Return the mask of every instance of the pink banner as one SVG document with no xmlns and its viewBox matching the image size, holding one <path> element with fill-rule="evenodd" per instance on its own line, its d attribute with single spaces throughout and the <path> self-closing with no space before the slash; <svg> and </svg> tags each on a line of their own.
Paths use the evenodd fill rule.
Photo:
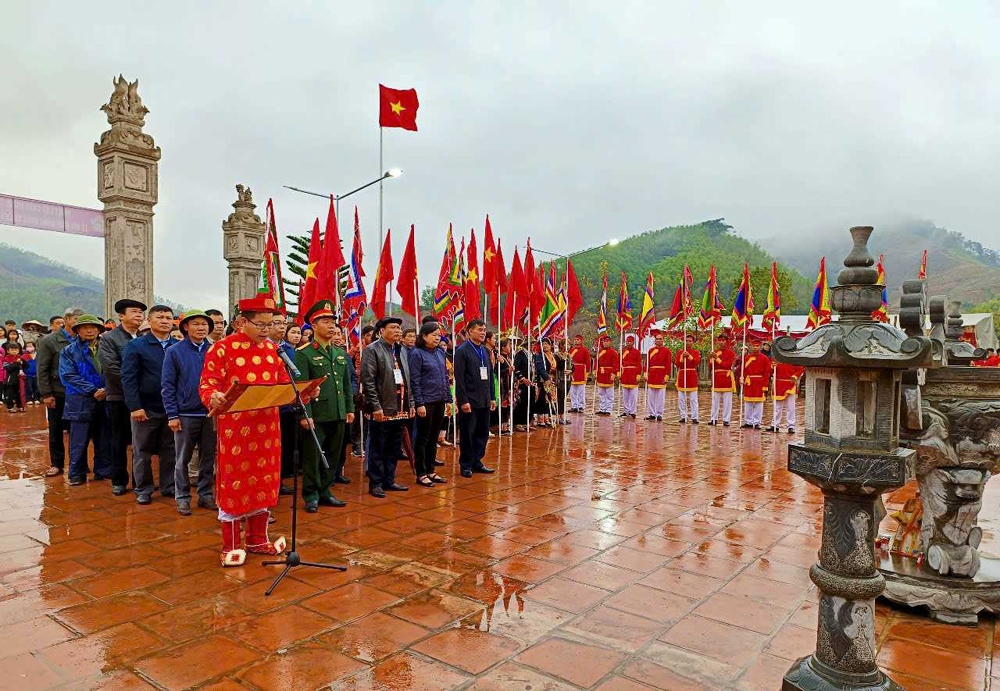
<svg viewBox="0 0 1000 691">
<path fill-rule="evenodd" d="M 104 237 L 102 211 L 0 194 L 0 225 L 29 228 L 95 237 Z"/>
</svg>

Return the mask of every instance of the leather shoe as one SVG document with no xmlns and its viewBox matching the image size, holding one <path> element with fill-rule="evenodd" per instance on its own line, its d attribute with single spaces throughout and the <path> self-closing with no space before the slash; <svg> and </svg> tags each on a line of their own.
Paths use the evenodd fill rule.
<svg viewBox="0 0 1000 691">
<path fill-rule="evenodd" d="M 71 486 L 77 486 L 85 484 L 86 480 L 85 478 L 74 478 L 70 477 L 68 484 Z"/>
<path fill-rule="evenodd" d="M 396 483 L 392 483 L 389 487 L 385 488 L 388 491 L 399 492 L 408 491 L 409 487 Z"/>
<path fill-rule="evenodd" d="M 127 486 L 123 485 L 112 485 L 112 492 L 114 496 L 120 496 L 124 495 L 127 491 Z"/>
<path fill-rule="evenodd" d="M 283 484 L 280 484 L 279 495 L 284 496 L 289 496 L 294 494 L 293 488 Z"/>
<path fill-rule="evenodd" d="M 347 502 L 343 501 L 331 496 L 332 497 L 322 497 L 319 499 L 319 503 L 325 506 L 334 507 L 343 507 L 347 505 Z"/>
<path fill-rule="evenodd" d="M 189 516 L 192 514 L 190 500 L 179 500 L 177 503 L 177 510 L 180 515 L 185 516 Z"/>
<path fill-rule="evenodd" d="M 437 467 L 444 466 L 445 464 L 446 463 L 435 459 L 433 463 L 433 465 Z"/>
<path fill-rule="evenodd" d="M 461 476 L 466 478 L 470 478 L 473 476 L 473 472 L 470 470 L 461 470 Z"/>
<path fill-rule="evenodd" d="M 351 479 L 343 475 L 338 475 L 334 478 L 334 482 L 340 484 L 351 484 Z"/>
<path fill-rule="evenodd" d="M 307 501 L 304 506 L 304 510 L 308 513 L 314 513 L 318 512 L 318 503 L 314 501 Z"/>
<path fill-rule="evenodd" d="M 369 493 L 373 496 L 377 498 L 385 498 L 386 496 L 385 492 L 382 488 L 378 487 L 370 487 Z"/>
<path fill-rule="evenodd" d="M 494 473 L 495 469 L 483 465 L 473 469 L 473 473 L 482 473 L 487 474 Z"/>
<path fill-rule="evenodd" d="M 197 504 L 199 508 L 210 510 L 218 510 L 218 506 L 211 496 L 204 498 L 199 498 Z"/>
<path fill-rule="evenodd" d="M 147 505 L 151 504 L 151 496 L 147 495 L 138 495 L 136 499 L 137 504 L 142 505 Z"/>
</svg>

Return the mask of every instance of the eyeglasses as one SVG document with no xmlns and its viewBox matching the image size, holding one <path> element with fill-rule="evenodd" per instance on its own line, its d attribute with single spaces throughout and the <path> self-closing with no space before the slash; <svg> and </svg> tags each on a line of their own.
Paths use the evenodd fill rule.
<svg viewBox="0 0 1000 691">
<path fill-rule="evenodd" d="M 261 323 L 252 321 L 248 321 L 247 323 L 261 330 L 268 329 L 272 326 L 270 322 L 266 323 Z"/>
</svg>

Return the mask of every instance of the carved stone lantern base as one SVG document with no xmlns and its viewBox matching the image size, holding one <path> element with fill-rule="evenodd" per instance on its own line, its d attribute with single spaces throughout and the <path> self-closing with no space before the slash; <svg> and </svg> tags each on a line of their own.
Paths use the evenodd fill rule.
<svg viewBox="0 0 1000 691">
<path fill-rule="evenodd" d="M 923 564 L 918 565 L 916 560 L 884 551 L 880 555 L 879 569 L 886 581 L 885 598 L 893 602 L 913 607 L 927 606 L 930 619 L 949 624 L 976 625 L 978 621 L 978 612 L 985 610 L 995 614 L 1000 613 L 1000 559 L 987 558 L 981 554 L 980 568 L 973 578 L 949 576 L 941 576 Z"/>
<path fill-rule="evenodd" d="M 888 677 L 879 669 L 867 674 L 852 674 L 839 671 L 825 665 L 813 655 L 799 660 L 793 668 L 787 672 L 782 682 L 781 691 L 843 691 L 847 688 L 851 691 L 903 691 L 903 687 Z"/>
</svg>

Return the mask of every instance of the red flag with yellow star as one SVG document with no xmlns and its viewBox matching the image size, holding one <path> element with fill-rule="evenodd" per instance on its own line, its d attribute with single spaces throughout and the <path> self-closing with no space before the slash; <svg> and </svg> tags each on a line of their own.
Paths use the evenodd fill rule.
<svg viewBox="0 0 1000 691">
<path fill-rule="evenodd" d="M 416 117 L 419 104 L 417 93 L 415 89 L 400 90 L 389 88 L 379 83 L 380 103 L 380 114 L 379 119 L 381 127 L 401 128 L 412 131 L 417 131 Z"/>
<path fill-rule="evenodd" d="M 481 318 L 481 311 L 479 285 L 480 281 L 478 266 L 478 251 L 475 232 L 472 228 L 467 253 L 467 272 L 464 282 L 464 315 L 467 322 Z"/>
<path fill-rule="evenodd" d="M 488 296 L 492 294 L 496 288 L 498 280 L 496 266 L 497 250 L 492 231 L 489 216 L 486 215 L 485 230 L 483 260 L 482 279 L 484 292 Z"/>
<path fill-rule="evenodd" d="M 318 217 L 314 222 L 310 240 L 305 278 L 299 293 L 298 306 L 298 311 L 300 318 L 316 301 L 317 276 L 315 270 L 320 259 L 321 245 Z"/>
</svg>

